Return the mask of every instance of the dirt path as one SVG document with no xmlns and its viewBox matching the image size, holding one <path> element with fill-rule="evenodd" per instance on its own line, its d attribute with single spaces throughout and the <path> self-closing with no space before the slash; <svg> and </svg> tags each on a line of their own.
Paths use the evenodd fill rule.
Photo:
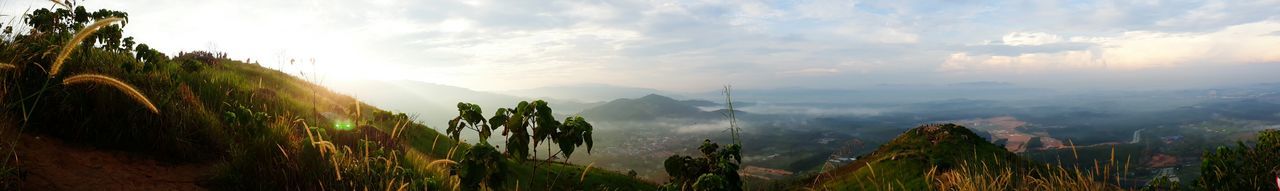
<svg viewBox="0 0 1280 191">
<path fill-rule="evenodd" d="M 69 145 L 55 139 L 23 134 L 18 149 L 21 168 L 24 172 L 20 189 L 25 190 L 205 190 L 196 183 L 209 174 L 212 164 L 170 164 L 152 159 L 146 156 L 118 151 L 102 150 L 76 145 Z"/>
</svg>

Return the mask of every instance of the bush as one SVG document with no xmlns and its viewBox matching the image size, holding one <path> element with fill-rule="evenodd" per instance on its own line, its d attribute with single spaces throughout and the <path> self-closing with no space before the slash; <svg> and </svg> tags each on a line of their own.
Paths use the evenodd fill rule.
<svg viewBox="0 0 1280 191">
<path fill-rule="evenodd" d="M 698 158 L 689 156 L 673 155 L 664 161 L 664 167 L 671 179 L 667 184 L 662 186 L 660 190 L 742 190 L 742 180 L 737 172 L 741 163 L 740 146 L 733 143 L 722 148 L 709 140 L 705 140 L 698 150 L 704 155 Z"/>
<path fill-rule="evenodd" d="M 194 51 L 192 52 L 180 52 L 178 56 L 174 59 L 181 60 L 192 60 L 209 65 L 218 65 L 220 61 L 226 59 L 226 53 L 212 53 L 204 51 Z"/>
<path fill-rule="evenodd" d="M 1213 151 L 1209 151 L 1205 153 L 1202 160 L 1201 175 L 1196 181 L 1196 186 L 1210 190 L 1268 190 L 1278 188 L 1275 181 L 1280 175 L 1280 160 L 1274 160 L 1280 157 L 1280 130 L 1268 129 L 1258 133 L 1256 144 L 1252 147 L 1247 146 L 1242 142 L 1237 142 L 1238 147 L 1220 147 Z"/>
</svg>

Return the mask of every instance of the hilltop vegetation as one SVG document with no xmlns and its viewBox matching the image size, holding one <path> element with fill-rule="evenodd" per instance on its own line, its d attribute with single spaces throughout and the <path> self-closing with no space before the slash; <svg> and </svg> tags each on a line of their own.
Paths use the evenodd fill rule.
<svg viewBox="0 0 1280 191">
<path fill-rule="evenodd" d="M 1276 177 L 1280 177 L 1280 161 L 1274 160 L 1280 156 L 1280 130 L 1268 129 L 1260 132 L 1251 148 L 1242 142 L 1238 142 L 1236 147 L 1220 147 L 1214 150 L 1205 152 L 1201 169 L 1201 175 L 1194 183 L 1195 188 L 1215 190 L 1268 190 L 1277 187 Z"/>
<path fill-rule="evenodd" d="M 4 107 L 0 122 L 4 131 L 4 156 L 14 156 L 26 161 L 50 159 L 32 158 L 22 149 L 34 144 L 21 137 L 44 137 L 95 149 L 120 151 L 175 164 L 207 164 L 214 167 L 208 171 L 197 172 L 205 177 L 195 183 L 208 188 L 235 190 L 336 189 L 473 190 L 481 187 L 463 186 L 456 166 L 469 163 L 467 155 L 487 155 L 467 144 L 456 141 L 416 121 L 407 114 L 381 110 L 298 77 L 252 63 L 228 59 L 224 53 L 200 51 L 185 52 L 170 56 L 120 35 L 128 22 L 127 13 L 105 10 L 90 12 L 81 6 L 61 5 L 55 8 L 34 10 L 27 18 L 24 26 L 5 26 L 4 40 L 0 40 L 0 100 Z M 596 189 L 652 189 L 656 186 L 619 173 L 562 163 L 548 163 L 534 169 L 532 163 L 501 159 L 488 164 L 504 164 L 509 167 L 500 177 L 510 180 L 483 187 L 499 189 L 549 190 Z M 59 169 L 29 169 L 5 157 L 0 175 L 6 186 L 22 187 L 32 174 L 38 175 Z"/>
<path fill-rule="evenodd" d="M 815 175 L 810 179 L 796 182 L 797 186 L 821 190 L 1047 190 L 1104 190 L 1117 189 L 1112 185 L 1105 183 L 1106 179 L 1094 180 L 1095 177 L 1113 176 L 1117 173 L 1114 166 L 1102 166 L 1102 171 L 1069 171 L 1055 165 L 1043 164 L 1027 160 L 987 141 L 963 126 L 951 124 L 922 125 L 911 129 L 867 155 L 863 155 L 848 165 Z"/>
</svg>

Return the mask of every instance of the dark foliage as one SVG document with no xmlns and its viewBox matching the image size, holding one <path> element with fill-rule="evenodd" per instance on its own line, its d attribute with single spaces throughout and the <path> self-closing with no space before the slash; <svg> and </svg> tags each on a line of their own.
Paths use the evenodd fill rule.
<svg viewBox="0 0 1280 191">
<path fill-rule="evenodd" d="M 1209 190 L 1269 190 L 1277 188 L 1276 181 L 1280 174 L 1280 160 L 1275 160 L 1280 158 L 1280 130 L 1268 129 L 1258 133 L 1256 144 L 1252 148 L 1239 141 L 1237 147 L 1220 147 L 1213 151 L 1209 151 L 1205 153 L 1202 160 L 1201 175 L 1196 182 L 1196 186 Z"/>
<path fill-rule="evenodd" d="M 505 173 L 508 173 L 508 168 L 503 161 L 502 154 L 493 147 L 486 143 L 482 143 L 468 150 L 463 159 L 454 170 L 459 177 L 461 182 L 462 188 L 466 190 L 478 190 L 483 185 L 487 185 L 493 187 L 501 186 Z"/>
<path fill-rule="evenodd" d="M 661 190 L 742 190 L 742 180 L 737 171 L 741 164 L 741 146 L 732 143 L 722 148 L 709 140 L 705 140 L 698 149 L 703 155 L 697 158 L 690 156 L 673 155 L 664 161 L 664 167 L 671 179 Z"/>
</svg>

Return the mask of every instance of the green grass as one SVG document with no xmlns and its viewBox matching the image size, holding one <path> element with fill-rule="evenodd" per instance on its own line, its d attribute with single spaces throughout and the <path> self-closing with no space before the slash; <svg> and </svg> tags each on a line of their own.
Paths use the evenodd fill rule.
<svg viewBox="0 0 1280 191">
<path fill-rule="evenodd" d="M 579 179 L 583 172 L 584 166 L 571 165 L 555 162 L 546 163 L 538 166 L 537 172 L 534 172 L 532 164 L 540 161 L 526 161 L 523 165 L 513 161 L 508 161 L 514 173 L 508 174 L 507 179 L 503 188 L 508 189 L 514 189 L 518 180 L 519 189 L 524 190 L 640 190 L 655 190 L 657 186 L 651 183 L 640 181 L 624 174 L 593 167 L 587 174 L 586 179 Z"/>
</svg>

